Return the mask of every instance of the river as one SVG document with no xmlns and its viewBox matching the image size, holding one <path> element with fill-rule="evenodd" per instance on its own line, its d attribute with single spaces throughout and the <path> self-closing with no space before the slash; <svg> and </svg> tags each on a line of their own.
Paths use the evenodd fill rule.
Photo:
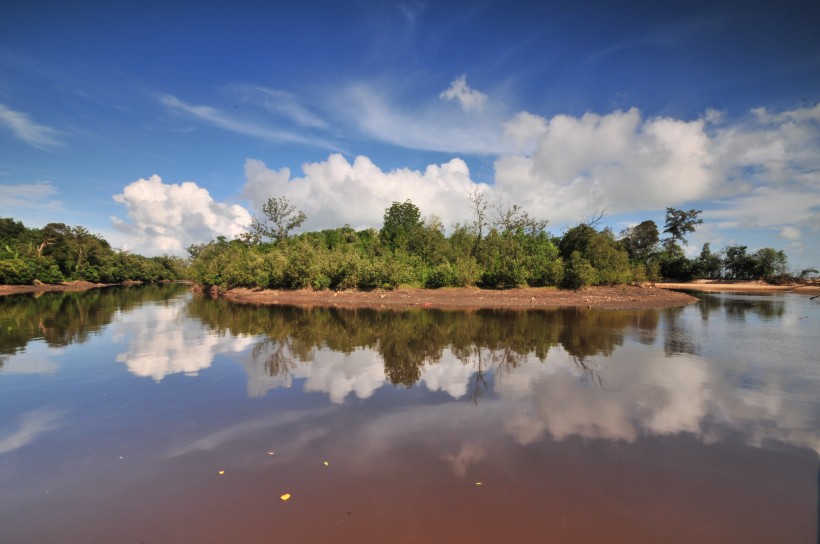
<svg viewBox="0 0 820 544">
<path fill-rule="evenodd" d="M 11 543 L 452 542 L 646 542 L 817 542 L 820 474 L 820 300 L 793 294 L 699 294 L 699 303 L 674 309 L 629 311 L 583 309 L 457 312 L 425 309 L 393 311 L 241 306 L 192 295 L 183 284 L 4 297 L 0 303 L 0 540 Z"/>
</svg>

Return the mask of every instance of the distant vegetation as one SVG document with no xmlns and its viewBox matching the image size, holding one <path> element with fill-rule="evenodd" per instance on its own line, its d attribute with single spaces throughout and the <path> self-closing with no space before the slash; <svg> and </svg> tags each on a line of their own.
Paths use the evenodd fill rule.
<svg viewBox="0 0 820 544">
<path fill-rule="evenodd" d="M 687 258 L 681 246 L 701 222 L 701 211 L 667 208 L 663 239 L 657 225 L 649 219 L 616 234 L 611 229 L 597 227 L 603 216 L 601 212 L 556 236 L 546 231 L 547 220 L 532 218 L 522 207 L 502 201 L 490 202 L 478 190 L 468 195 L 472 222 L 453 225 L 448 236 L 439 217 L 424 217 L 412 201 L 394 202 L 385 211 L 382 229 L 353 230 L 350 226 L 292 235 L 307 217 L 283 197 L 269 199 L 262 210 L 263 218 L 254 218 L 250 231 L 231 241 L 221 237 L 208 243 L 189 246 L 189 259 L 168 256 L 148 258 L 114 249 L 103 238 L 84 229 L 53 222 L 40 229 L 31 229 L 12 219 L 0 219 L 0 284 L 50 283 L 69 280 L 115 283 L 131 280 L 148 281 L 190 279 L 203 286 L 285 289 L 374 289 L 413 285 L 431 288 L 473 286 L 504 289 L 524 285 L 575 289 L 590 285 L 611 285 L 670 279 L 684 281 L 697 278 L 760 279 L 775 282 L 816 275 L 816 268 L 790 274 L 785 252 L 768 247 L 749 254 L 746 246 L 735 245 L 716 252 L 706 242 L 696 258 Z"/>
<path fill-rule="evenodd" d="M 441 220 L 435 216 L 422 217 L 420 209 L 410 201 L 394 202 L 385 211 L 382 229 L 355 230 L 349 226 L 291 236 L 291 231 L 307 219 L 283 197 L 270 199 L 263 209 L 264 219 L 254 218 L 252 230 L 234 241 L 221 237 L 207 244 L 192 245 L 188 249 L 191 259 L 190 276 L 198 284 L 223 288 L 256 287 L 279 289 L 353 289 L 394 288 L 400 285 L 419 285 L 430 288 L 453 286 L 477 286 L 487 288 L 510 288 L 522 285 L 551 286 L 576 289 L 588 285 L 610 285 L 666 279 L 687 280 L 698 278 L 765 279 L 773 282 L 789 274 L 786 253 L 768 247 L 749 254 L 746 246 L 732 246 L 714 253 L 707 242 L 695 259 L 688 259 L 680 246 L 702 221 L 698 210 L 667 209 L 663 240 L 656 224 L 647 220 L 616 235 L 610 228 L 597 228 L 603 214 L 599 213 L 555 237 L 546 231 L 546 220 L 532 218 L 520 206 L 499 201 L 491 204 L 479 191 L 468 196 L 473 220 L 467 224 L 455 224 L 446 236 Z M 818 272 L 812 268 L 803 275 Z"/>
<path fill-rule="evenodd" d="M 183 258 L 167 256 L 149 258 L 112 248 L 106 240 L 80 226 L 71 227 L 61 223 L 51 223 L 40 229 L 26 227 L 23 223 L 10 218 L 0 218 L 0 284 L 13 285 L 31 284 L 36 281 L 47 283 L 55 283 L 68 280 L 82 280 L 91 282 L 116 283 L 127 281 L 153 281 L 182 279 L 187 276 L 187 261 Z"/>
</svg>

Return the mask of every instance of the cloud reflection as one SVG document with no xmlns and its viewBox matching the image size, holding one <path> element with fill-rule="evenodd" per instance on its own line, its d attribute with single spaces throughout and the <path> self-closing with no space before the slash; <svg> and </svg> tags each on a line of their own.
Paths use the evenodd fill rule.
<svg viewBox="0 0 820 544">
<path fill-rule="evenodd" d="M 58 427 L 61 414 L 57 412 L 49 410 L 42 409 L 40 410 L 34 410 L 23 414 L 20 419 L 18 428 L 4 437 L 0 437 L 0 455 L 19 449 L 34 441 L 39 436 Z"/>
<path fill-rule="evenodd" d="M 142 377 L 149 377 L 158 382 L 170 374 L 181 373 L 196 376 L 198 372 L 211 366 L 214 356 L 219 353 L 241 352 L 248 348 L 253 341 L 249 336 L 217 335 L 192 320 L 184 318 L 183 309 L 177 305 L 162 306 L 156 305 L 143 307 L 140 312 L 134 312 L 123 315 L 116 326 L 115 337 L 127 338 L 128 349 L 116 356 L 116 361 L 124 363 L 132 374 Z"/>
</svg>

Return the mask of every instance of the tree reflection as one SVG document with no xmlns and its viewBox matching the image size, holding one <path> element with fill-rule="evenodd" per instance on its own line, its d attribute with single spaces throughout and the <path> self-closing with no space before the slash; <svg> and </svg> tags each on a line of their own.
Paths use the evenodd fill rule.
<svg viewBox="0 0 820 544">
<path fill-rule="evenodd" d="M 83 343 L 111 322 L 117 311 L 128 311 L 144 303 L 168 301 L 187 291 L 189 286 L 182 284 L 168 284 L 125 287 L 109 287 L 80 292 L 53 292 L 0 297 L 0 329 L 3 333 L 0 337 L 0 355 L 12 355 L 22 349 L 33 339 L 42 339 L 51 347 L 61 347 L 76 343 Z"/>
<path fill-rule="evenodd" d="M 785 314 L 785 302 L 782 298 L 766 294 L 740 295 L 736 293 L 720 293 L 716 294 L 700 294 L 699 298 L 698 307 L 703 320 L 708 320 L 710 313 L 723 310 L 728 318 L 740 321 L 744 321 L 749 316 L 753 315 L 763 320 L 769 320 L 781 317 Z"/>
<path fill-rule="evenodd" d="M 531 357 L 544 361 L 552 348 L 561 345 L 584 376 L 601 385 L 600 364 L 589 360 L 592 356 L 609 357 L 629 336 L 644 344 L 654 340 L 660 316 L 656 310 L 632 311 L 577 309 L 532 310 L 528 311 L 482 310 L 472 312 L 416 309 L 404 310 L 345 309 L 329 307 L 257 306 L 235 304 L 195 296 L 188 305 L 188 313 L 219 333 L 262 335 L 266 338 L 254 350 L 255 358 L 264 353 L 265 367 L 270 375 L 285 375 L 292 371 L 294 361 L 303 362 L 312 360 L 316 350 L 324 348 L 347 354 L 358 348 L 368 348 L 378 353 L 383 360 L 385 376 L 392 385 L 410 387 L 421 379 L 423 366 L 441 361 L 445 348 L 466 365 L 475 368 L 469 387 L 469 397 L 476 400 L 487 390 L 487 373 L 491 370 L 496 381 Z"/>
</svg>

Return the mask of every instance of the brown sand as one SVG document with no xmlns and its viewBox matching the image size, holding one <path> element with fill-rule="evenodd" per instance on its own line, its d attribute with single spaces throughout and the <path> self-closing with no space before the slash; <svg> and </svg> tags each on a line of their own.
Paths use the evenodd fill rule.
<svg viewBox="0 0 820 544">
<path fill-rule="evenodd" d="M 820 284 L 815 283 L 803 284 L 775 285 L 760 281 L 736 280 L 695 280 L 691 282 L 681 283 L 657 283 L 656 287 L 667 289 L 681 289 L 714 292 L 714 291 L 741 292 L 793 292 L 803 294 L 816 294 L 820 293 Z"/>
<path fill-rule="evenodd" d="M 447 288 L 437 289 L 403 288 L 392 290 L 357 291 L 269 290 L 233 289 L 221 295 L 227 300 L 238 303 L 313 306 L 387 308 L 397 309 L 417 307 L 424 308 L 470 309 L 491 308 L 526 309 L 554 307 L 589 307 L 613 309 L 665 308 L 693 303 L 696 299 L 686 294 L 664 289 L 633 286 L 615 286 L 611 287 L 591 287 L 576 291 L 547 288 L 520 288 L 505 290 L 493 290 L 473 288 Z"/>
</svg>

